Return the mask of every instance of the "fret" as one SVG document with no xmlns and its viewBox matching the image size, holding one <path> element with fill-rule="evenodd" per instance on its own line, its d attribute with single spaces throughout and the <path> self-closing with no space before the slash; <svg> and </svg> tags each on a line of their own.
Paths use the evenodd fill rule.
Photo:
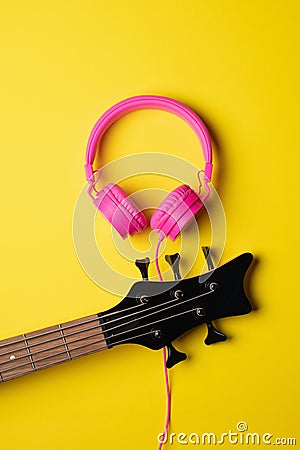
<svg viewBox="0 0 300 450">
<path fill-rule="evenodd" d="M 2 381 L 6 381 L 19 376 L 24 375 L 28 373 L 34 372 L 31 360 L 27 350 L 23 335 L 22 335 L 11 338 L 5 339 L 0 342 L 1 346 L 0 355 L 0 369 L 1 377 Z"/>
<path fill-rule="evenodd" d="M 58 325 L 48 327 L 42 330 L 35 331 L 30 333 L 26 333 L 26 338 L 30 348 L 32 358 L 36 369 L 41 369 L 45 367 L 69 360 L 68 353 L 66 352 L 65 345 L 60 332 Z"/>
<path fill-rule="evenodd" d="M 70 322 L 67 322 L 61 325 L 63 330 L 64 336 L 70 353 L 72 358 L 75 358 L 107 348 L 107 346 L 99 321 L 98 315 L 94 315 L 84 319 L 91 319 L 91 321 L 87 320 L 87 323 L 81 323 L 85 321 L 81 319 L 74 320 Z"/>
<path fill-rule="evenodd" d="M 107 346 L 97 314 L 53 326 L 0 341 L 0 382 L 8 380 L 45 368 L 91 353 L 107 348 Z"/>
<path fill-rule="evenodd" d="M 65 344 L 65 348 L 68 355 L 68 357 L 71 361 L 72 358 L 70 354 L 66 340 L 64 334 L 62 326 L 59 323 L 58 325 L 59 329 L 64 343 Z"/>
<path fill-rule="evenodd" d="M 26 338 L 24 334 L 23 333 L 23 337 L 27 352 L 29 356 L 32 366 L 33 370 L 36 370 L 35 363 L 34 365 L 33 359 L 30 352 L 29 346 L 28 346 Z"/>
</svg>

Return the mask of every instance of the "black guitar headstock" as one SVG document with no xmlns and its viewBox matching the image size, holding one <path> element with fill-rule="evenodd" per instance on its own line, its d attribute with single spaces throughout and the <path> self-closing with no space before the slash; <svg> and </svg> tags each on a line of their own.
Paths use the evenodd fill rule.
<svg viewBox="0 0 300 450">
<path fill-rule="evenodd" d="M 125 343 L 136 343 L 156 350 L 168 345 L 169 358 L 168 363 L 169 367 L 186 358 L 185 354 L 177 351 L 170 343 L 180 336 L 193 328 L 202 324 L 207 324 L 208 330 L 208 335 L 205 341 L 206 345 L 225 340 L 227 336 L 217 330 L 212 324 L 212 320 L 246 314 L 252 310 L 251 305 L 244 291 L 244 277 L 253 259 L 253 254 L 245 253 L 227 263 L 202 275 L 186 279 L 181 279 L 179 269 L 179 254 L 168 256 L 170 264 L 174 270 L 175 280 L 159 282 L 147 280 L 147 270 L 149 261 L 140 260 L 137 264 L 141 269 L 144 281 L 136 282 L 122 301 L 117 305 L 99 316 L 106 340 L 109 346 Z M 209 269 L 213 267 L 211 259 L 207 259 Z M 206 257 L 209 258 L 209 254 L 206 250 Z"/>
</svg>

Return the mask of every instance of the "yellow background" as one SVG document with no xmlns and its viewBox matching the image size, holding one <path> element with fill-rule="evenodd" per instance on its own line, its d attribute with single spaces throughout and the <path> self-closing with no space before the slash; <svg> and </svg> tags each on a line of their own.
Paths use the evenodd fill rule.
<svg viewBox="0 0 300 450">
<path fill-rule="evenodd" d="M 173 97 L 191 106 L 203 117 L 213 134 L 215 142 L 215 164 L 214 179 L 225 208 L 228 228 L 223 262 L 245 251 L 252 251 L 257 259 L 251 282 L 251 296 L 258 310 L 247 316 L 220 321 L 220 327 L 232 337 L 228 342 L 207 348 L 204 344 L 205 330 L 201 327 L 178 341 L 177 346 L 192 357 L 171 371 L 173 432 L 220 433 L 235 429 L 237 421 L 246 420 L 250 431 L 300 439 L 297 427 L 299 420 L 299 357 L 298 338 L 299 306 L 298 267 L 299 249 L 298 215 L 299 196 L 299 6 L 297 1 L 259 0 L 245 2 L 235 0 L 141 1 L 17 1 L 2 3 L 0 20 L 1 48 L 0 92 L 1 96 L 1 234 L 0 338 L 8 337 L 103 310 L 120 300 L 103 291 L 87 277 L 77 260 L 72 241 L 72 214 L 77 197 L 85 182 L 83 172 L 85 145 L 93 122 L 111 105 L 128 96 L 148 93 Z M 165 419 L 165 399 L 161 352 L 153 352 L 129 344 L 0 385 L 0 412 L 1 448 L 8 450 L 23 449 L 154 449 Z M 199 148 L 191 131 L 177 119 L 163 113 L 147 112 L 133 114 L 115 126 L 103 152 L 104 162 L 131 151 L 168 151 L 188 157 L 191 162 L 199 165 Z M 100 217 L 96 223 L 109 248 L 110 228 Z M 123 185 L 130 193 L 143 186 L 144 180 L 140 177 Z M 147 231 L 131 242 L 144 249 L 149 244 Z M 136 269 L 126 265 L 126 275 L 137 277 Z M 204 240 L 210 235 L 204 225 Z M 176 251 L 176 242 L 167 248 Z M 152 179 L 147 177 L 146 184 L 152 186 Z M 197 263 L 190 273 L 197 274 Z M 182 448 L 176 444 L 165 448 Z M 165 179 L 164 189 L 170 187 Z"/>
</svg>

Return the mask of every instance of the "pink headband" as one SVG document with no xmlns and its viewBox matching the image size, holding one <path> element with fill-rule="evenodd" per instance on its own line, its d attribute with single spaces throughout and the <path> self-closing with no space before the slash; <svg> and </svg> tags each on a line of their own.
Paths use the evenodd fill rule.
<svg viewBox="0 0 300 450">
<path fill-rule="evenodd" d="M 202 121 L 191 109 L 179 102 L 167 97 L 159 96 L 136 96 L 124 100 L 116 104 L 106 111 L 98 120 L 94 126 L 88 140 L 86 155 L 85 173 L 88 181 L 94 181 L 94 171 L 92 166 L 95 158 L 97 145 L 109 127 L 116 121 L 127 114 L 138 110 L 147 109 L 151 109 L 162 110 L 176 115 L 182 119 L 192 128 L 200 142 L 202 149 L 205 162 L 204 174 L 209 181 L 212 173 L 212 150 L 209 135 L 205 125 Z"/>
</svg>

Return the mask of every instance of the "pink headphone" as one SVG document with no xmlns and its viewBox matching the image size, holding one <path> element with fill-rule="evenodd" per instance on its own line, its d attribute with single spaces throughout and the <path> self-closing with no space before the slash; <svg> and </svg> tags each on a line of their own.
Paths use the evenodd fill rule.
<svg viewBox="0 0 300 450">
<path fill-rule="evenodd" d="M 123 238 L 142 230 L 148 225 L 145 216 L 118 185 L 110 183 L 99 191 L 96 190 L 95 173 L 101 170 L 93 170 L 93 163 L 95 159 L 97 145 L 109 127 L 118 119 L 131 112 L 143 109 L 154 109 L 166 111 L 174 114 L 181 118 L 192 128 L 199 140 L 201 145 L 205 162 L 205 168 L 197 174 L 203 171 L 207 189 L 206 196 L 202 198 L 191 187 L 185 184 L 181 185 L 171 192 L 161 203 L 153 214 L 150 223 L 151 228 L 162 235 L 174 241 L 182 229 L 201 208 L 204 200 L 209 194 L 207 183 L 211 179 L 212 169 L 212 153 L 210 140 L 208 132 L 202 120 L 190 109 L 181 103 L 170 98 L 159 96 L 136 96 L 124 100 L 114 105 L 101 116 L 92 129 L 87 145 L 85 171 L 87 180 L 90 184 L 89 193 L 95 205 Z M 91 194 L 92 190 L 96 193 L 96 198 Z"/>
</svg>

